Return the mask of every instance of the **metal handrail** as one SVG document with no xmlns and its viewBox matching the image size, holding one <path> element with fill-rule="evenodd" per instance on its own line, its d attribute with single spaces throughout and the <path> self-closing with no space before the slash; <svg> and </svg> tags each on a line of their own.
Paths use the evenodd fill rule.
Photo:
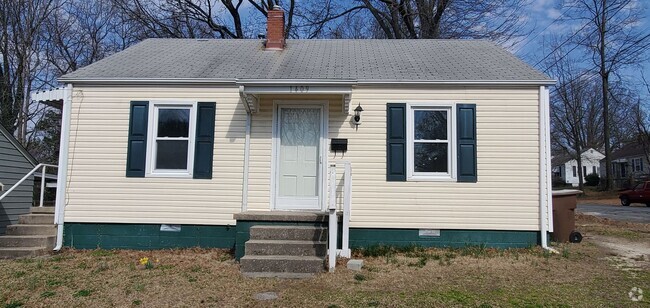
<svg viewBox="0 0 650 308">
<path fill-rule="evenodd" d="M 328 258 L 329 272 L 333 272 L 335 268 L 336 262 L 337 237 L 338 221 L 336 211 L 336 163 L 331 163 L 329 171 L 329 202 L 328 209 L 329 213 L 328 244 Z"/>
<path fill-rule="evenodd" d="M 3 194 L 0 197 L 0 201 L 8 195 L 14 190 L 28 178 L 34 174 L 39 168 L 42 168 L 41 181 L 40 202 L 39 207 L 43 206 L 44 193 L 45 183 L 46 169 L 47 167 L 58 168 L 58 166 L 54 165 L 41 163 L 34 167 L 33 169 L 17 182 Z"/>
<path fill-rule="evenodd" d="M 337 209 L 336 198 L 336 191 L 337 187 L 336 180 L 336 171 L 337 163 L 333 162 L 329 163 L 329 198 L 328 203 L 329 219 L 328 250 L 328 255 L 329 271 L 334 272 L 336 261 L 336 255 L 349 258 L 351 257 L 351 251 L 349 247 L 349 228 L 351 208 L 351 189 L 352 185 L 351 170 L 351 165 L 349 161 L 340 161 L 344 166 L 344 172 L 342 180 L 344 184 L 343 188 L 342 223 L 342 241 L 341 250 L 337 250 L 337 246 L 338 218 L 336 213 Z"/>
</svg>

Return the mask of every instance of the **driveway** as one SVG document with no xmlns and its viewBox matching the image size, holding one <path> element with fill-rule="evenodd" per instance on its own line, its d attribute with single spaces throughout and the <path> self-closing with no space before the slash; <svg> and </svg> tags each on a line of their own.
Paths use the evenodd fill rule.
<svg viewBox="0 0 650 308">
<path fill-rule="evenodd" d="M 650 223 L 650 207 L 646 207 L 645 205 L 637 205 L 635 204 L 631 206 L 625 207 L 618 205 L 607 205 L 585 204 L 579 204 L 577 207 L 577 212 L 588 215 L 606 218 L 619 221 L 639 223 Z"/>
</svg>

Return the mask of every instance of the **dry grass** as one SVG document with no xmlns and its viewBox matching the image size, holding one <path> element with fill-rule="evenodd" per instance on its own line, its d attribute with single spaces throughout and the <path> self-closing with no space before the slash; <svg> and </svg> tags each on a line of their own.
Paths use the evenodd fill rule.
<svg viewBox="0 0 650 308">
<path fill-rule="evenodd" d="M 601 191 L 594 187 L 587 187 L 585 186 L 583 190 L 583 194 L 578 196 L 579 201 L 583 201 L 587 200 L 592 201 L 607 200 L 608 202 L 612 200 L 616 200 L 613 204 L 620 204 L 620 201 L 618 200 L 619 192 L 618 190 Z"/>
<path fill-rule="evenodd" d="M 627 292 L 634 286 L 650 291 L 650 272 L 643 270 L 632 272 L 619 269 L 607 258 L 608 252 L 587 241 L 581 244 L 563 245 L 556 247 L 563 253 L 553 256 L 537 248 L 509 250 L 495 250 L 476 247 L 461 249 L 415 249 L 399 253 L 378 253 L 376 257 L 367 257 L 362 272 L 351 272 L 341 265 L 334 274 L 323 274 L 311 279 L 297 280 L 255 279 L 243 278 L 239 273 L 239 267 L 225 251 L 200 249 L 147 251 L 81 251 L 67 250 L 48 258 L 0 261 L 0 299 L 3 303 L 36 307 L 62 306 L 69 307 L 104 307 L 108 306 L 129 307 L 192 307 L 197 306 L 218 307 L 265 306 L 292 307 L 362 307 L 469 306 L 473 307 L 516 306 L 536 307 L 547 306 L 572 306 L 589 307 L 634 305 L 627 297 Z M 270 301 L 258 301 L 253 298 L 254 293 L 277 292 L 280 298 Z M 146 256 L 155 261 L 155 269 L 145 269 L 138 264 L 138 260 Z M 610 225 L 605 222 L 586 220 L 582 216 L 578 223 L 596 225 L 606 228 Z M 588 229 L 587 233 L 597 229 Z"/>
<path fill-rule="evenodd" d="M 636 241 L 650 242 L 650 224 L 644 223 L 637 223 L 620 221 L 576 213 L 576 226 L 577 230 L 584 234 L 594 234 L 606 236 L 611 236 Z"/>
</svg>

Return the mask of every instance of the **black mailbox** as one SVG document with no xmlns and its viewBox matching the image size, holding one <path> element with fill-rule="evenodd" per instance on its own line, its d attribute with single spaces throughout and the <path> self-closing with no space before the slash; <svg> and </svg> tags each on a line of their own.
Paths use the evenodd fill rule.
<svg viewBox="0 0 650 308">
<path fill-rule="evenodd" d="M 347 150 L 348 139 L 331 139 L 331 151 L 338 152 L 346 152 Z"/>
</svg>

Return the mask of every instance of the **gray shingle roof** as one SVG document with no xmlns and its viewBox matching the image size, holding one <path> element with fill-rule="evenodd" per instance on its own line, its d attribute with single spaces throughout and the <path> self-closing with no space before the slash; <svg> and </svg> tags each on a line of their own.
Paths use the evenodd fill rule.
<svg viewBox="0 0 650 308">
<path fill-rule="evenodd" d="M 231 80 L 254 79 L 315 79 L 365 81 L 502 81 L 524 81 L 548 83 L 553 80 L 528 65 L 498 45 L 484 40 L 287 40 L 287 47 L 282 51 L 265 51 L 261 40 L 206 40 L 184 39 L 147 39 L 139 44 L 62 77 L 61 81 L 79 80 L 136 79 L 218 79 Z"/>
</svg>

